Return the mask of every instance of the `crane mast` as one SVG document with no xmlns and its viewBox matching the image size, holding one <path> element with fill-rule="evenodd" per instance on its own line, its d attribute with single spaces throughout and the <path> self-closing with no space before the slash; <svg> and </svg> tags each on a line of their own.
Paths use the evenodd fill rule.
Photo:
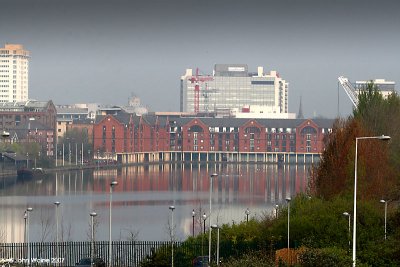
<svg viewBox="0 0 400 267">
<path fill-rule="evenodd" d="M 345 91 L 355 108 L 356 107 L 358 106 L 358 96 L 357 91 L 354 87 L 349 81 L 348 78 L 343 77 L 345 76 L 339 76 L 338 79 L 342 87 Z"/>
<path fill-rule="evenodd" d="M 200 95 L 200 82 L 205 83 L 203 82 L 212 81 L 213 79 L 213 77 L 209 76 L 199 76 L 199 70 L 200 69 L 196 68 L 196 75 L 191 77 L 189 80 L 190 82 L 195 84 L 194 89 L 194 112 L 197 113 L 198 113 L 200 108 L 199 109 L 200 103 L 199 105 Z"/>
</svg>

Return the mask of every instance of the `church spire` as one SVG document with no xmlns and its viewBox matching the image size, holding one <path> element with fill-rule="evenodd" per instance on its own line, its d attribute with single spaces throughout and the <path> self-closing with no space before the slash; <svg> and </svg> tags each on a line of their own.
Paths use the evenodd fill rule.
<svg viewBox="0 0 400 267">
<path fill-rule="evenodd" d="M 297 116 L 298 119 L 304 119 L 302 108 L 302 96 L 300 96 L 300 101 L 299 110 Z"/>
</svg>

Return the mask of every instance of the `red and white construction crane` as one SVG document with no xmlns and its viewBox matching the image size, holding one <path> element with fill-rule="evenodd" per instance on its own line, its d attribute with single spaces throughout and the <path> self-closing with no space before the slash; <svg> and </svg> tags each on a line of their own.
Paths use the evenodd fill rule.
<svg viewBox="0 0 400 267">
<path fill-rule="evenodd" d="M 213 81 L 213 77 L 211 76 L 199 76 L 199 70 L 200 69 L 196 68 L 196 75 L 188 79 L 192 82 L 190 83 L 195 83 L 194 90 L 194 112 L 197 113 L 199 112 L 199 105 L 200 91 L 200 87 L 199 82 Z"/>
<path fill-rule="evenodd" d="M 350 99 L 354 106 L 357 107 L 358 105 L 358 95 L 357 91 L 354 87 L 349 81 L 348 78 L 346 78 L 342 76 L 341 75 L 338 79 L 341 85 Z"/>
</svg>

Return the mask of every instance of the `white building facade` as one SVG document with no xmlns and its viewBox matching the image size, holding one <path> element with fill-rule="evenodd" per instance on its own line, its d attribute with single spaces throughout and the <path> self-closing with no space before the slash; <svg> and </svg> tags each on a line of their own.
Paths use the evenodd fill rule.
<svg viewBox="0 0 400 267">
<path fill-rule="evenodd" d="M 362 81 L 355 81 L 357 82 L 353 85 L 357 91 L 357 93 L 359 93 L 367 88 L 368 84 L 373 83 L 382 95 L 385 99 L 386 98 L 395 91 L 395 82 L 393 81 L 387 81 L 384 79 L 374 79 L 376 80 Z"/>
<path fill-rule="evenodd" d="M 29 90 L 28 86 L 29 68 L 29 61 L 30 55 L 29 51 L 25 50 L 22 45 L 18 44 L 6 44 L 4 48 L 0 48 L 0 103 L 15 102 L 20 102 L 27 101 L 29 97 L 28 96 Z"/>
<path fill-rule="evenodd" d="M 258 112 L 268 117 L 268 114 L 279 114 L 288 113 L 288 91 L 289 83 L 282 79 L 276 71 L 271 71 L 268 73 L 264 73 L 263 67 L 258 67 L 257 72 L 249 72 L 247 64 L 216 64 L 212 75 L 200 75 L 197 69 L 194 74 L 192 69 L 187 69 L 185 74 L 181 77 L 180 100 L 180 112 L 209 113 L 218 113 L 219 109 L 235 113 L 247 113 L 257 107 Z"/>
</svg>

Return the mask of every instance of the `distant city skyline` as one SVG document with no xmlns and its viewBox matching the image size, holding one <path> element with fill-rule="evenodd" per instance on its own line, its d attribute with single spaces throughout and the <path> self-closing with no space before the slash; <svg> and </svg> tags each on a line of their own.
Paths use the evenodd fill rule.
<svg viewBox="0 0 400 267">
<path fill-rule="evenodd" d="M 180 78 L 187 68 L 199 69 L 204 73 L 211 73 L 214 64 L 246 63 L 251 71 L 257 71 L 257 66 L 264 66 L 265 71 L 277 70 L 289 83 L 289 112 L 298 112 L 301 96 L 304 117 L 320 116 L 332 118 L 338 115 L 346 116 L 351 113 L 352 105 L 342 88 L 338 88 L 337 77 L 342 75 L 354 82 L 358 80 L 384 79 L 399 82 L 398 51 L 400 19 L 397 14 L 400 4 L 396 1 L 319 1 L 315 0 L 295 1 L 231 1 L 153 0 L 149 1 L 61 0 L 57 1 L 45 0 L 39 1 L 7 0 L 2 2 L 0 21 L 0 46 L 9 43 L 22 44 L 31 54 L 29 70 L 29 98 L 41 100 L 52 100 L 56 104 L 80 103 L 127 104 L 132 93 L 141 98 L 142 103 L 154 111 L 179 111 L 179 86 Z"/>
</svg>

